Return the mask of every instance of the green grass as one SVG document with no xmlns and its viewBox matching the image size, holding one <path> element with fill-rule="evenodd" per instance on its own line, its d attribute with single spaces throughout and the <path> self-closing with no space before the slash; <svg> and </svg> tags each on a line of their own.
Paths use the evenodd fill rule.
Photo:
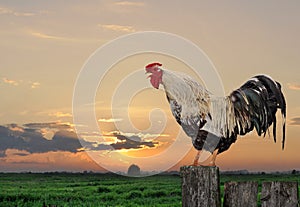
<svg viewBox="0 0 300 207">
<path fill-rule="evenodd" d="M 177 176 L 156 176 L 141 178 L 133 178 L 114 175 L 88 174 L 0 174 L 0 206 L 6 207 L 13 206 L 26 206 L 30 207 L 37 206 L 41 207 L 45 203 L 46 205 L 69 206 L 132 206 L 181 206 L 180 178 Z"/>
<path fill-rule="evenodd" d="M 99 206 L 181 206 L 181 180 L 179 176 L 165 175 L 158 175 L 149 177 L 137 178 L 126 177 L 109 174 L 41 174 L 26 174 L 0 173 L 0 207 L 21 206 L 36 207 L 42 207 L 44 204 L 64 207 L 69 206 L 75 207 L 88 206 L 94 207 Z M 258 181 L 260 186 L 262 181 L 298 181 L 300 184 L 300 175 L 225 175 L 221 175 L 221 192 L 223 196 L 223 186 L 225 181 Z"/>
</svg>

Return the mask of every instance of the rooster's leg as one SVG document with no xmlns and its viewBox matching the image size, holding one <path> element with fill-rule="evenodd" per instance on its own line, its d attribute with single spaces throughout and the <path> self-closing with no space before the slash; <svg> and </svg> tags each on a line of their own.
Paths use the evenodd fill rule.
<svg viewBox="0 0 300 207">
<path fill-rule="evenodd" d="M 198 151 L 194 159 L 193 166 L 198 166 L 199 165 L 198 162 L 201 152 L 201 150 L 198 150 Z"/>
<path fill-rule="evenodd" d="M 216 158 L 218 153 L 218 149 L 217 149 L 213 152 L 212 157 L 212 158 L 208 165 L 209 166 L 216 166 L 215 163 Z"/>
</svg>

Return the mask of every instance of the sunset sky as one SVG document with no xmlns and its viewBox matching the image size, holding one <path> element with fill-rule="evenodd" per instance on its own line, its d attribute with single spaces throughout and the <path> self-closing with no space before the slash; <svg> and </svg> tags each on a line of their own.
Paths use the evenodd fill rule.
<svg viewBox="0 0 300 207">
<path fill-rule="evenodd" d="M 164 154 L 180 135 L 180 128 L 172 116 L 163 91 L 150 88 L 150 84 L 145 75 L 140 77 L 141 70 L 150 62 L 159 61 L 168 69 L 184 72 L 196 76 L 192 69 L 176 58 L 156 53 L 139 54 L 122 59 L 110 68 L 106 68 L 107 72 L 99 84 L 94 103 L 89 103 L 95 108 L 96 118 L 99 128 L 95 131 L 88 130 L 76 136 L 72 110 L 72 100 L 77 77 L 90 56 L 103 45 L 123 35 L 146 31 L 159 31 L 175 34 L 191 41 L 204 51 L 214 65 L 222 81 L 226 95 L 256 74 L 267 74 L 280 82 L 287 101 L 287 128 L 286 149 L 281 151 L 281 121 L 278 121 L 278 142 L 274 144 L 272 136 L 260 137 L 253 133 L 239 139 L 230 149 L 219 156 L 216 163 L 221 170 L 280 171 L 296 169 L 300 170 L 300 158 L 298 154 L 300 146 L 300 40 L 300 2 L 296 0 L 282 1 L 241 1 L 207 2 L 194 0 L 189 2 L 177 1 L 97 1 L 93 0 L 83 1 L 78 0 L 66 1 L 38 1 L 34 0 L 14 1 L 0 1 L 0 93 L 2 97 L 0 104 L 0 171 L 82 171 L 86 170 L 99 171 L 106 169 L 114 171 L 125 171 L 131 163 L 137 164 L 145 171 L 154 171 L 164 169 L 178 170 L 181 165 L 191 164 L 196 150 L 184 151 L 190 147 L 190 140 L 179 141 L 181 148 Z M 131 88 L 142 89 L 133 95 Z M 130 119 L 124 120 L 124 113 Z M 202 77 L 196 77 L 200 82 Z M 132 78 L 136 74 L 138 79 Z M 143 89 L 146 84 L 149 88 Z"/>
</svg>

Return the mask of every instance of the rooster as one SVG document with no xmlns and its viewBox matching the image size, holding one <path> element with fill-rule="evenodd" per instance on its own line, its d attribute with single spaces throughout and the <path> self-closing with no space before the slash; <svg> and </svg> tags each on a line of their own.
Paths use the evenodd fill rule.
<svg viewBox="0 0 300 207">
<path fill-rule="evenodd" d="M 236 140 L 238 135 L 244 135 L 254 130 L 254 127 L 259 136 L 269 134 L 269 127 L 273 124 L 273 134 L 274 142 L 276 142 L 276 115 L 277 109 L 281 110 L 283 127 L 282 125 L 282 149 L 284 149 L 285 137 L 286 104 L 284 96 L 281 90 L 281 85 L 268 76 L 262 75 L 258 75 L 250 79 L 238 89 L 233 91 L 229 96 L 221 97 L 217 97 L 213 95 L 199 83 L 189 76 L 184 74 L 171 71 L 162 68 L 160 63 L 152 63 L 145 66 L 146 73 L 149 74 L 150 82 L 154 88 L 158 89 L 160 84 L 162 84 L 173 115 L 178 123 L 186 134 L 192 139 L 192 144 L 198 151 L 194 160 L 193 165 L 199 165 L 198 161 L 202 151 L 204 150 L 211 153 L 211 161 L 206 165 L 211 166 L 215 166 L 215 162 L 217 155 L 227 150 Z"/>
</svg>

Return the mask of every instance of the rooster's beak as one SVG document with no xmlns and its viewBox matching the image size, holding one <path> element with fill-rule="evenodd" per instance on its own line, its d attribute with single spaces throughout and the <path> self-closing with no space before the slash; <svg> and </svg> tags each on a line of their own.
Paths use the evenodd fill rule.
<svg viewBox="0 0 300 207">
<path fill-rule="evenodd" d="M 147 79 L 151 77 L 152 73 L 148 71 L 146 71 L 145 74 L 151 74 L 147 76 Z"/>
</svg>

